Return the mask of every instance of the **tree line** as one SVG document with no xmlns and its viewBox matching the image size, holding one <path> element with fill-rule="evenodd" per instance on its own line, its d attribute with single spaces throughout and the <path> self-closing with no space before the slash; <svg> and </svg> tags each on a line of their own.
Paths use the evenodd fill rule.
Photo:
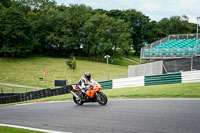
<svg viewBox="0 0 200 133">
<path fill-rule="evenodd" d="M 91 57 L 97 60 L 108 54 L 112 56 L 113 58 L 118 55 L 123 55 L 132 54 L 139 55 L 140 48 L 146 44 L 153 42 L 170 34 L 195 33 L 196 25 L 188 22 L 188 16 L 173 16 L 170 18 L 164 18 L 158 22 L 152 20 L 141 12 L 134 9 L 126 10 L 111 10 L 109 11 L 101 9 L 92 9 L 91 7 L 84 5 L 71 5 L 67 6 L 63 5 L 59 5 L 53 0 L 0 0 L 0 56 L 15 57 L 26 57 L 35 54 L 43 54 L 53 56 L 67 56 L 74 55 Z"/>
</svg>

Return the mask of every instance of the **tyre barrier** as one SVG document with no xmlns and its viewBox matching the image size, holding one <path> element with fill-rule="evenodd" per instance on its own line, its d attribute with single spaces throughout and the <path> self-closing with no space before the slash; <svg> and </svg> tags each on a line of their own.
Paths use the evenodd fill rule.
<svg viewBox="0 0 200 133">
<path fill-rule="evenodd" d="M 49 88 L 37 91 L 28 92 L 24 93 L 1 93 L 0 96 L 0 104 L 5 104 L 10 103 L 21 102 L 31 100 L 42 98 L 53 96 L 62 95 L 62 94 L 66 94 L 70 93 L 70 92 L 72 88 L 72 86 L 70 85 L 66 86 L 65 86 L 61 88 L 51 89 Z"/>
<path fill-rule="evenodd" d="M 19 93 L 0 93 L 0 97 L 7 96 L 12 96 L 17 94 L 21 94 Z"/>
</svg>

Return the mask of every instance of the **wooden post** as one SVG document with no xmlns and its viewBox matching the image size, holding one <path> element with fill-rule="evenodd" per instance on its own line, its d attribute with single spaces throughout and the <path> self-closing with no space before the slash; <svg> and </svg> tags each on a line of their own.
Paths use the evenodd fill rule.
<svg viewBox="0 0 200 133">
<path fill-rule="evenodd" d="M 47 78 L 48 70 L 45 70 L 44 74 L 45 80 L 45 84 L 47 82 Z"/>
<path fill-rule="evenodd" d="M 37 82 L 36 87 L 38 91 L 39 88 L 39 82 Z"/>
<path fill-rule="evenodd" d="M 44 80 L 46 84 L 46 75 L 44 71 Z"/>
</svg>

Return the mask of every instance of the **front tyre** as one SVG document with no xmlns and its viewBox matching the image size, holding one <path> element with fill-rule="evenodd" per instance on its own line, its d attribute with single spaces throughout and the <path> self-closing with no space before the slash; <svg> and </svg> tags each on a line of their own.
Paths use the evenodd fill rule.
<svg viewBox="0 0 200 133">
<path fill-rule="evenodd" d="M 80 106 L 81 104 L 82 106 L 84 102 L 80 99 L 81 100 L 76 100 L 78 99 L 74 96 L 73 95 L 73 99 L 76 104 Z"/>
<path fill-rule="evenodd" d="M 102 92 L 97 92 L 97 102 L 101 105 L 106 105 L 107 103 L 107 96 Z"/>
</svg>

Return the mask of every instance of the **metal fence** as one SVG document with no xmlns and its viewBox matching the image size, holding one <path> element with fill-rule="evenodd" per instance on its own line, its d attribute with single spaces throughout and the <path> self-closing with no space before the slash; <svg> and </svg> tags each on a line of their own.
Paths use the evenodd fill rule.
<svg viewBox="0 0 200 133">
<path fill-rule="evenodd" d="M 186 71 L 200 70 L 200 56 L 195 56 L 197 57 L 190 58 L 174 59 L 167 60 L 163 60 L 163 73 L 181 72 Z"/>
<path fill-rule="evenodd" d="M 143 59 L 151 59 L 149 60 L 156 59 L 166 59 L 181 58 L 190 57 L 200 55 L 200 50 L 199 52 L 200 47 L 200 43 L 197 40 L 198 39 L 200 38 L 200 35 L 197 36 L 197 34 L 180 34 L 176 35 L 170 35 L 157 41 L 147 45 L 141 48 L 140 58 Z M 193 48 L 162 48 L 162 50 L 160 49 L 155 49 L 156 53 L 159 53 L 157 54 L 144 54 L 150 52 L 151 52 L 152 48 L 153 48 L 166 42 L 170 40 L 188 39 L 193 39 L 196 38 L 196 43 L 195 47 Z M 195 53 L 189 54 L 188 55 L 188 51 L 195 51 Z M 169 53 L 170 54 L 166 54 L 161 51 L 168 51 Z M 184 51 L 180 54 L 178 54 L 180 53 L 176 51 Z"/>
</svg>

